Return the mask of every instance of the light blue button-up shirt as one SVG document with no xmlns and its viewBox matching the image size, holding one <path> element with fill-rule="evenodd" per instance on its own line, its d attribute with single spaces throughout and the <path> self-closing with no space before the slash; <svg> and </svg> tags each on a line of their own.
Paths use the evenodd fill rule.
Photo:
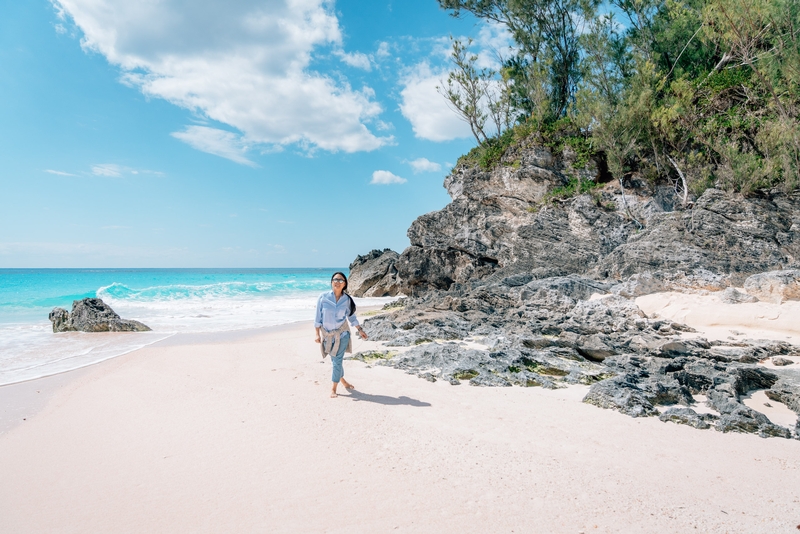
<svg viewBox="0 0 800 534">
<path fill-rule="evenodd" d="M 322 327 L 329 332 L 338 329 L 343 323 L 347 319 L 353 327 L 358 326 L 359 322 L 355 314 L 348 317 L 350 303 L 350 299 L 347 295 L 343 294 L 337 302 L 333 290 L 320 294 L 317 305 L 314 327 Z"/>
</svg>

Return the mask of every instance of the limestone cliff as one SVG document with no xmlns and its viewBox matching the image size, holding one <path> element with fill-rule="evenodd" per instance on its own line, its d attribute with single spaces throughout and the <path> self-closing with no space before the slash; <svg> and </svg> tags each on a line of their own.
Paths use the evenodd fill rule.
<svg viewBox="0 0 800 534">
<path fill-rule="evenodd" d="M 597 163 L 576 170 L 568 153 L 553 155 L 548 149 L 531 145 L 509 149 L 492 171 L 461 161 L 444 181 L 452 202 L 440 210 L 419 217 L 407 232 L 412 245 L 399 255 L 391 250 L 373 251 L 351 264 L 351 276 L 361 293 L 377 296 L 401 292 L 411 297 L 364 324 L 371 337 L 391 347 L 411 347 L 400 354 L 389 351 L 354 356 L 405 370 L 427 379 L 486 386 L 559 387 L 565 383 L 592 385 L 583 401 L 634 416 L 651 416 L 697 427 L 800 439 L 800 416 L 792 428 L 777 425 L 742 401 L 751 391 L 763 389 L 771 400 L 782 403 L 800 415 L 800 347 L 777 341 L 744 339 L 711 341 L 682 335 L 692 328 L 644 314 L 631 298 L 663 290 L 719 290 L 723 302 L 738 303 L 759 300 L 778 302 L 800 298 L 800 192 L 769 191 L 745 197 L 710 188 L 684 204 L 670 185 L 651 185 L 638 176 L 627 176 L 623 184 L 609 179 Z M 698 394 L 706 397 L 706 410 L 695 411 Z M 592 187 L 576 187 L 576 176 L 592 182 Z M 761 364 L 770 359 L 781 367 L 766 368 Z"/>
<path fill-rule="evenodd" d="M 420 216 L 407 231 L 411 244 L 393 263 L 400 292 L 411 295 L 433 289 L 448 289 L 452 284 L 522 275 L 535 279 L 577 274 L 597 279 L 620 279 L 643 273 L 699 275 L 722 285 L 739 284 L 750 274 L 800 266 L 800 193 L 765 192 L 747 197 L 710 188 L 694 201 L 683 207 L 670 185 L 653 186 L 636 176 L 625 180 L 625 195 L 616 180 L 601 184 L 587 193 L 561 198 L 552 194 L 565 186 L 573 173 L 564 154 L 554 157 L 546 147 L 529 147 L 508 152 L 497 167 L 487 171 L 473 164 L 459 163 L 443 182 L 453 201 L 441 210 Z M 593 164 L 582 173 L 596 182 L 605 178 Z"/>
</svg>

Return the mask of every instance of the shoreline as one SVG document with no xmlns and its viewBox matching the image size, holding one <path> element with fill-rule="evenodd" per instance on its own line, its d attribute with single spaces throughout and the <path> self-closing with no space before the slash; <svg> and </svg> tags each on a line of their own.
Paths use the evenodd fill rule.
<svg viewBox="0 0 800 534">
<path fill-rule="evenodd" d="M 173 347 L 203 344 L 218 344 L 242 342 L 257 337 L 294 329 L 306 325 L 309 331 L 313 333 L 313 320 L 303 320 L 263 327 L 211 332 L 175 332 L 162 339 L 132 350 L 75 368 L 21 381 L 0 385 L 0 436 L 17 426 L 40 411 L 54 394 L 93 369 L 113 360 L 133 356 L 138 352 L 153 347 Z M 367 313 L 381 312 L 382 306 L 366 306 L 360 309 Z M 115 335 L 127 335 L 130 333 L 115 333 Z"/>
<path fill-rule="evenodd" d="M 650 418 L 634 418 L 580 402 L 587 385 L 560 389 L 481 387 L 427 381 L 392 368 L 347 359 L 344 372 L 357 389 L 329 399 L 330 361 L 320 359 L 310 320 L 251 332 L 167 340 L 87 368 L 53 377 L 43 406 L 25 421 L 0 435 L 0 509 L 0 530 L 11 532 L 203 532 L 326 531 L 330 532 L 431 531 L 665 532 L 702 531 L 782 532 L 792 530 L 799 521 L 798 441 L 695 429 Z M 764 492 L 764 479 L 781 491 Z M 23 384 L 44 384 L 48 378 Z"/>
</svg>

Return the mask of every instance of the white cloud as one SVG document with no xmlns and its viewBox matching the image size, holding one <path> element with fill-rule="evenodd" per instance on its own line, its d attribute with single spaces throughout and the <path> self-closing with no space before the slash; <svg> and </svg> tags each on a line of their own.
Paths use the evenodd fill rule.
<svg viewBox="0 0 800 534">
<path fill-rule="evenodd" d="M 189 126 L 182 132 L 173 132 L 171 135 L 196 149 L 228 159 L 241 164 L 256 167 L 255 163 L 244 156 L 247 147 L 239 135 L 226 131 L 204 126 Z"/>
<path fill-rule="evenodd" d="M 373 172 L 371 184 L 379 184 L 383 185 L 394 184 L 401 184 L 407 182 L 407 180 L 392 173 L 388 171 L 382 170 L 377 170 Z"/>
<path fill-rule="evenodd" d="M 114 164 L 98 164 L 91 166 L 91 173 L 97 176 L 118 177 L 122 177 L 123 168 L 118 165 Z"/>
<path fill-rule="evenodd" d="M 44 172 L 60 176 L 73 176 L 71 177 L 77 176 L 77 175 L 61 171 L 53 170 L 49 169 L 45 169 Z"/>
<path fill-rule="evenodd" d="M 107 164 L 95 164 L 90 167 L 92 175 L 110 177 L 121 177 L 125 174 L 138 175 L 139 173 L 161 176 L 165 174 L 159 171 L 143 170 L 139 170 L 115 164 L 105 163 Z"/>
<path fill-rule="evenodd" d="M 411 123 L 416 137 L 434 141 L 447 141 L 458 138 L 472 137 L 468 124 L 450 107 L 448 102 L 436 89 L 445 85 L 451 67 L 452 39 L 447 37 L 431 39 L 432 45 L 427 59 L 408 69 L 401 79 L 401 112 Z M 494 23 L 487 23 L 480 26 L 477 39 L 473 41 L 469 51 L 477 56 L 476 67 L 498 71 L 501 67 L 502 60 L 515 53 L 515 45 L 510 33 L 504 26 Z M 489 85 L 490 91 L 497 91 L 500 83 L 495 79 Z M 460 41 L 466 43 L 467 37 L 457 37 Z M 485 97 L 480 104 L 485 108 L 487 103 Z M 492 125 L 487 125 L 487 130 L 493 130 Z"/>
<path fill-rule="evenodd" d="M 506 58 L 515 53 L 516 47 L 511 34 L 505 26 L 497 23 L 489 23 L 481 25 L 474 47 L 478 49 L 474 51 L 478 57 L 477 64 L 478 68 L 489 68 L 496 71 L 502 67 L 500 58 Z"/>
<path fill-rule="evenodd" d="M 411 166 L 415 174 L 426 172 L 436 172 L 440 171 L 442 167 L 439 163 L 433 162 L 425 158 L 419 158 L 412 161 L 408 162 Z"/>
<path fill-rule="evenodd" d="M 390 142 L 391 138 L 377 137 L 365 126 L 382 112 L 368 88 L 358 90 L 308 68 L 315 49 L 323 45 L 341 49 L 342 38 L 337 19 L 328 0 L 242 0 L 235 2 L 187 2 L 180 0 L 133 2 L 126 0 L 51 0 L 65 20 L 69 17 L 83 33 L 82 44 L 84 49 L 98 52 L 123 70 L 123 82 L 140 89 L 145 95 L 161 98 L 239 130 L 242 144 L 284 145 L 298 143 L 305 148 L 352 152 L 375 149 Z M 178 139 L 199 143 L 187 130 Z M 222 152 L 228 157 L 236 152 L 229 146 Z"/>
<path fill-rule="evenodd" d="M 352 67 L 359 68 L 370 72 L 372 67 L 370 57 L 363 53 L 358 52 L 348 53 L 340 50 L 335 52 L 342 62 Z"/>
<path fill-rule="evenodd" d="M 443 70 L 433 70 L 426 61 L 418 64 L 404 76 L 401 82 L 404 87 L 401 91 L 401 103 L 400 108 L 404 117 L 410 121 L 416 137 L 433 141 L 444 141 L 472 136 L 468 126 L 448 105 L 444 97 L 438 93 L 436 87 L 442 85 L 442 80 L 447 78 L 447 73 Z"/>
<path fill-rule="evenodd" d="M 386 58 L 390 56 L 389 45 L 387 42 L 381 42 L 376 52 L 376 56 L 381 59 Z"/>
</svg>

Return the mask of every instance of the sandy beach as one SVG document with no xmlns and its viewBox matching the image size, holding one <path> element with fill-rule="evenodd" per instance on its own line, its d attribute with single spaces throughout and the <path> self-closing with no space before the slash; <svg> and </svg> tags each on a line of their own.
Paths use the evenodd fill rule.
<svg viewBox="0 0 800 534">
<path fill-rule="evenodd" d="M 800 522 L 800 441 L 704 431 L 647 418 L 636 419 L 581 403 L 585 385 L 547 391 L 540 388 L 485 388 L 426 381 L 390 368 L 345 361 L 346 376 L 357 388 L 330 400 L 330 363 L 321 360 L 310 322 L 261 330 L 217 335 L 179 335 L 143 349 L 75 372 L 0 388 L 3 410 L 0 449 L 0 531 L 11 533 L 56 532 L 479 532 L 795 532 Z M 651 308 L 666 316 L 665 296 Z M 373 342 L 362 342 L 355 350 L 371 348 Z M 682 297 L 671 296 L 673 308 Z"/>
</svg>

